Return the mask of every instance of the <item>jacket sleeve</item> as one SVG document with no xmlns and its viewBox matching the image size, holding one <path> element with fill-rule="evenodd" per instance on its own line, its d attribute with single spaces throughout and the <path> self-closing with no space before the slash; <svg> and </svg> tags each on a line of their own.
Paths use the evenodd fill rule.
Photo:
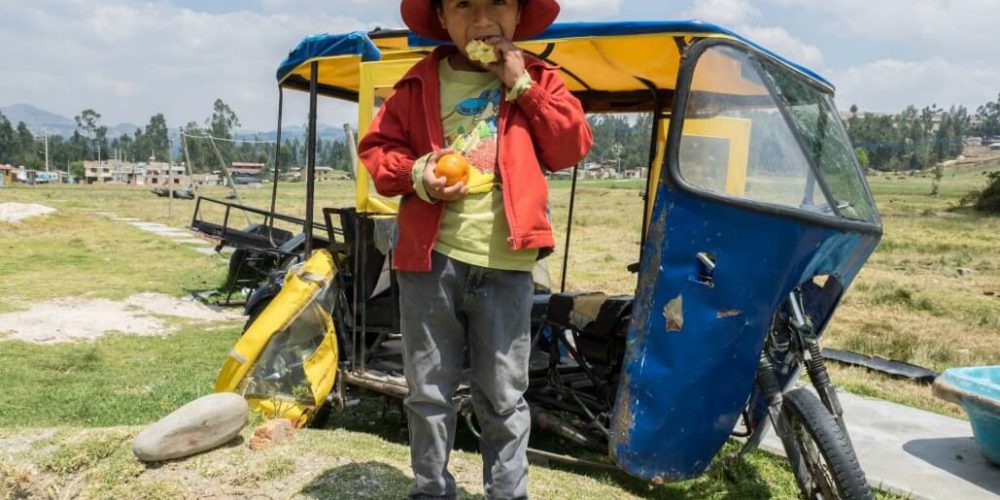
<svg viewBox="0 0 1000 500">
<path fill-rule="evenodd" d="M 555 171 L 574 166 L 584 158 L 590 150 L 593 140 L 592 133 L 579 100 L 571 94 L 556 71 L 545 69 L 530 88 L 517 99 L 517 103 L 527 114 L 532 137 L 535 141 L 537 154 L 542 163 L 549 169 Z"/>
<path fill-rule="evenodd" d="M 412 150 L 406 125 L 402 117 L 408 116 L 407 89 L 401 89 L 392 94 L 380 108 L 370 126 L 369 130 L 359 144 L 359 159 L 371 175 L 376 190 L 380 195 L 391 197 L 414 192 L 411 170 L 418 156 Z"/>
</svg>

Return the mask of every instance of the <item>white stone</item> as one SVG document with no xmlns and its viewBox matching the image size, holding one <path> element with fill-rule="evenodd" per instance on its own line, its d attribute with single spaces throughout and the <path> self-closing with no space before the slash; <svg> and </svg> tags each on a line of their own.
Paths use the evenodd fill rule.
<svg viewBox="0 0 1000 500">
<path fill-rule="evenodd" d="M 215 448 L 228 442 L 238 435 L 248 421 L 249 409 L 243 397 L 234 393 L 214 393 L 199 398 L 179 408 L 151 426 L 143 430 L 136 438 L 133 444 L 133 452 L 138 459 L 147 462 L 161 461 L 185 457 Z"/>
</svg>

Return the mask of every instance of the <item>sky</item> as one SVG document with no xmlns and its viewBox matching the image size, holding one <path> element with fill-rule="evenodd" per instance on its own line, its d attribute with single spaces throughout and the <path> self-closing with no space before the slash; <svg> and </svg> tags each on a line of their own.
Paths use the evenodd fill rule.
<svg viewBox="0 0 1000 500">
<path fill-rule="evenodd" d="M 274 130 L 277 106 L 275 69 L 302 37 L 316 33 L 403 27 L 397 0 L 0 0 L 0 106 L 25 103 L 71 118 L 87 107 L 99 111 L 106 126 L 126 122 L 143 126 L 154 113 L 164 113 L 171 128 L 207 118 L 216 97 L 225 100 L 238 115 L 245 130 Z M 870 112 L 895 112 L 909 105 L 964 105 L 972 110 L 1000 95 L 1000 0 L 559 0 L 563 10 L 558 21 L 603 21 L 697 19 L 718 23 L 817 71 L 837 86 L 837 105 L 845 110 L 854 104 Z M 319 112 L 321 122 L 337 126 L 357 120 L 352 105 L 325 102 Z M 286 98 L 286 123 L 299 125 L 305 121 L 306 99 L 298 92 Z"/>
</svg>

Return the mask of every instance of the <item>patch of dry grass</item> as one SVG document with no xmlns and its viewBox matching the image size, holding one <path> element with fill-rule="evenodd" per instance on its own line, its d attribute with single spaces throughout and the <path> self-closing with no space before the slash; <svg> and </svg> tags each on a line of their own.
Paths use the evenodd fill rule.
<svg viewBox="0 0 1000 500">
<path fill-rule="evenodd" d="M 29 498 L 105 498 L 130 499 L 193 498 L 207 494 L 236 498 L 363 499 L 404 498 L 412 480 L 409 464 L 409 451 L 405 443 L 393 443 L 373 434 L 338 429 L 300 431 L 294 441 L 252 452 L 245 443 L 250 427 L 229 445 L 193 457 L 155 464 L 142 464 L 131 455 L 130 445 L 139 428 L 121 427 L 58 432 L 38 441 L 45 443 L 28 451 L 18 450 L 0 456 L 0 486 L 5 498 L 25 495 Z M 552 499 L 661 498 L 699 498 L 729 496 L 740 498 L 792 498 L 796 492 L 793 478 L 781 461 L 757 452 L 744 459 L 720 458 L 711 472 L 696 480 L 653 487 L 620 474 L 590 473 L 537 464 L 530 465 L 529 489 L 534 497 Z M 481 498 L 481 459 L 475 451 L 455 450 L 450 464 L 459 486 L 460 498 Z M 735 451 L 735 446 L 728 446 L 727 452 Z"/>
</svg>

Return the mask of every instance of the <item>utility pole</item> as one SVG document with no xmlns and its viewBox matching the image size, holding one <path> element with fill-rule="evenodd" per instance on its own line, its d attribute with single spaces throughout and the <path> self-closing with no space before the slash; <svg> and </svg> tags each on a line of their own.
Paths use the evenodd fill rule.
<svg viewBox="0 0 1000 500">
<path fill-rule="evenodd" d="M 190 188 L 194 190 L 196 196 L 198 192 L 198 185 L 194 181 L 194 174 L 190 160 L 186 139 L 185 131 L 183 127 L 179 127 L 179 136 L 184 156 L 186 172 L 190 180 Z"/>
<path fill-rule="evenodd" d="M 44 130 L 45 143 L 45 169 L 47 173 L 50 169 L 49 156 L 48 135 L 47 130 Z"/>
<path fill-rule="evenodd" d="M 168 215 L 168 221 L 170 220 L 171 214 L 173 191 L 172 164 L 172 141 L 168 136 L 168 149 L 167 153 L 168 163 Z"/>
</svg>

